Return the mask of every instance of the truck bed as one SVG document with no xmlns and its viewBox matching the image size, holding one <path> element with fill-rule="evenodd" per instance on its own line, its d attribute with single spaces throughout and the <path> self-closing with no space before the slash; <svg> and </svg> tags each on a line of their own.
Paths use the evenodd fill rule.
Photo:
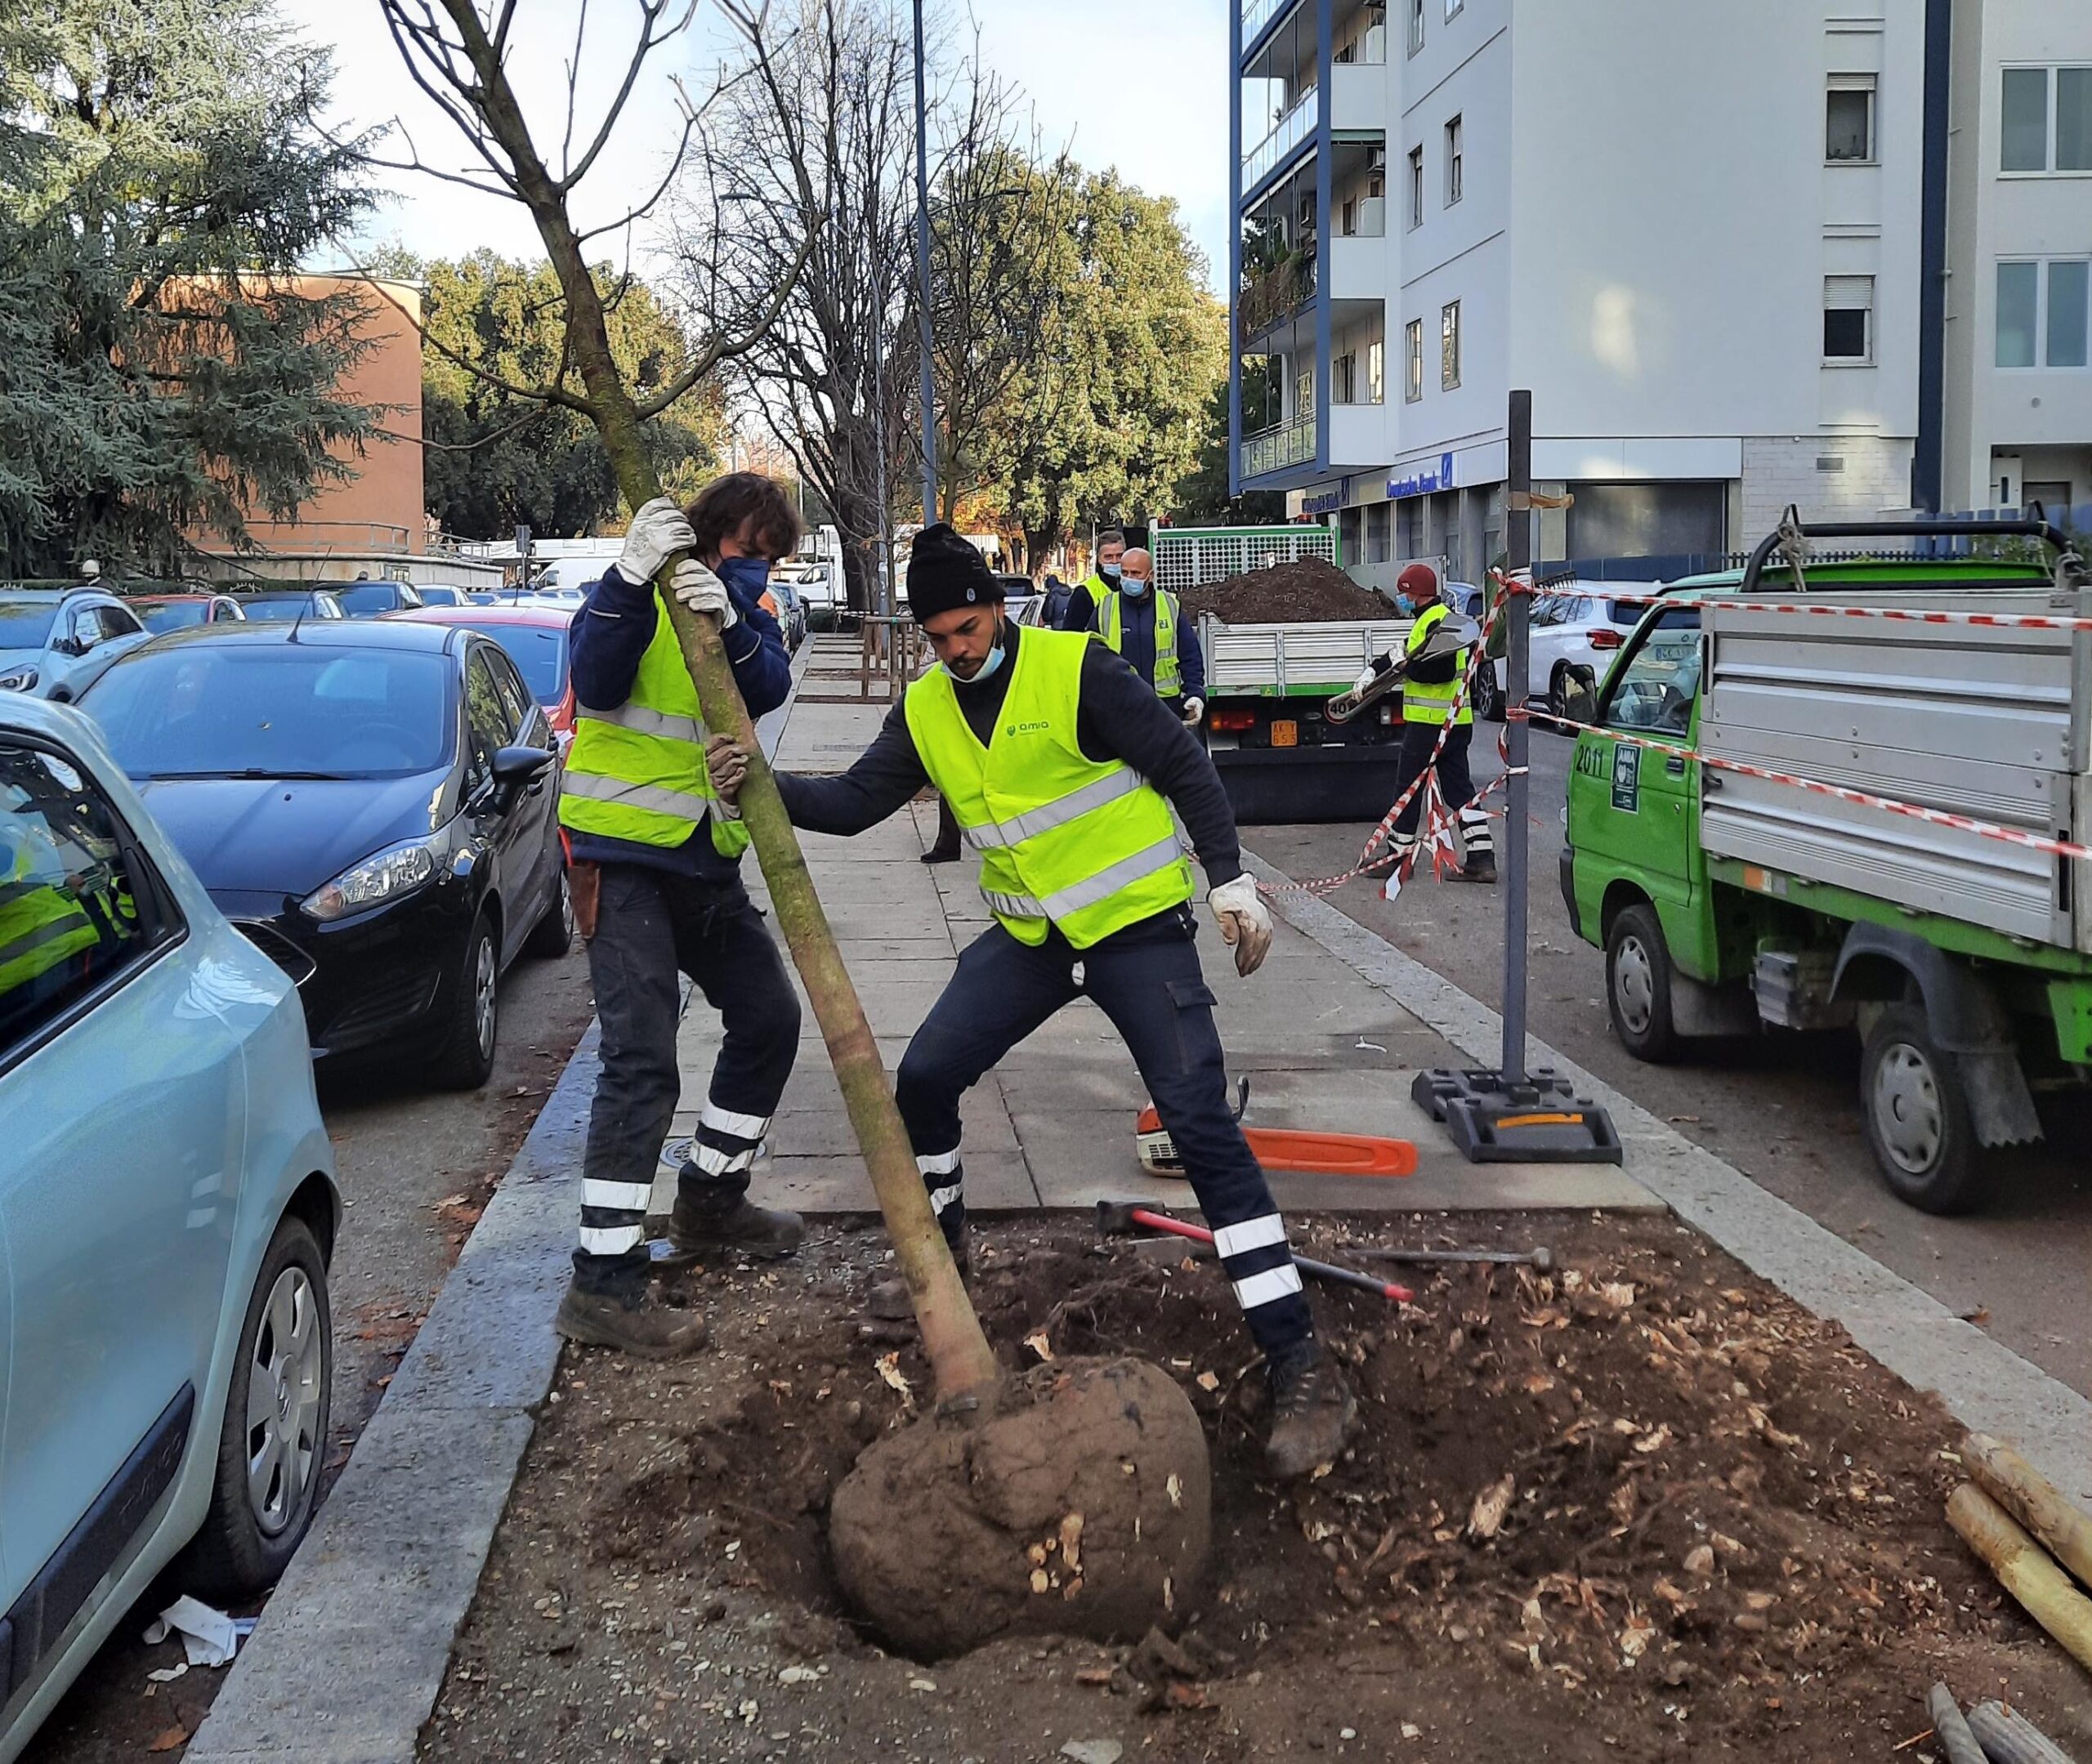
<svg viewBox="0 0 2092 1764">
<path fill-rule="evenodd" d="M 2092 829 L 2092 637 L 2085 633 L 1735 611 L 1713 597 L 1701 603 L 1706 656 L 1700 741 L 1705 752 L 2045 837 L 2082 842 Z M 2092 885 L 2082 861 L 1710 767 L 1703 771 L 1702 842 L 1709 853 L 2067 949 L 2092 953 Z M 1838 587 L 1836 605 L 2092 616 L 2092 595 L 1994 592 L 1956 596 Z"/>
<path fill-rule="evenodd" d="M 1407 619 L 1352 623 L 1227 624 L 1209 615 L 1200 620 L 1200 636 L 1206 663 L 1209 697 L 1333 696 L 1348 689 L 1365 667 L 1383 653 L 1399 648 L 1414 622 Z"/>
</svg>

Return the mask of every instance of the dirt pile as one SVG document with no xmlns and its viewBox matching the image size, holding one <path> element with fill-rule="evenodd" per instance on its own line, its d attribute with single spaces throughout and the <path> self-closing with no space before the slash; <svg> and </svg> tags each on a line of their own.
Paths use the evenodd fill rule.
<svg viewBox="0 0 2092 1764">
<path fill-rule="evenodd" d="M 1120 1359 L 1040 1365 L 1000 1389 L 992 1417 L 931 1418 L 874 1443 L 836 1490 L 830 1509 L 829 1542 L 843 1592 L 893 1642 L 919 1657 L 941 1659 L 1012 1633 L 1074 1633 L 1106 1641 L 1135 1639 L 1191 1601 L 1205 1562 L 1210 1533 L 1210 1477 L 1198 1413 L 1169 1375 L 1143 1360 Z"/>
<path fill-rule="evenodd" d="M 1194 618 L 1209 612 L 1227 623 L 1333 623 L 1395 618 L 1392 605 L 1379 595 L 1357 584 L 1339 569 L 1318 558 L 1308 558 L 1244 574 L 1187 591 L 1180 598 L 1187 614 Z"/>
</svg>

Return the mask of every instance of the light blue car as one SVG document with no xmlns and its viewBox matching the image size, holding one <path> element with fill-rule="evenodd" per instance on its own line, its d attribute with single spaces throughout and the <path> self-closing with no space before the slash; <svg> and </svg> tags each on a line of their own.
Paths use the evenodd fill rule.
<svg viewBox="0 0 2092 1764">
<path fill-rule="evenodd" d="M 169 1564 L 166 1588 L 222 1602 L 270 1584 L 287 1564 L 313 1512 L 327 1440 L 333 1357 L 326 1269 L 341 1215 L 331 1151 L 316 1105 L 302 1014 L 291 980 L 226 922 L 78 712 L 13 694 L 0 695 L 0 1764 L 13 1758 L 101 1643 Z"/>
<path fill-rule="evenodd" d="M 118 657 L 146 641 L 150 635 L 134 611 L 114 594 L 92 586 L 65 589 L 0 588 L 0 689 L 62 702 L 74 700 Z"/>
</svg>

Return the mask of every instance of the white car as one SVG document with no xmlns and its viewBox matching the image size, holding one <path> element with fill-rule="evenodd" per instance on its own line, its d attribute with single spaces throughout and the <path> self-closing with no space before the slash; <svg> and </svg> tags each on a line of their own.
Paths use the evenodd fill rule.
<svg viewBox="0 0 2092 1764">
<path fill-rule="evenodd" d="M 804 605 L 808 630 L 835 630 L 838 597 L 834 565 L 823 561 L 794 560 L 780 564 L 773 573 L 790 583 Z"/>
<path fill-rule="evenodd" d="M 1601 683 L 1616 657 L 1647 610 L 1645 597 L 1658 594 L 1663 584 L 1653 582 L 1590 583 L 1576 581 L 1546 584 L 1534 605 L 1531 623 L 1529 679 L 1535 695 L 1542 698 L 1550 715 L 1567 717 L 1566 690 L 1569 669 L 1578 665 L 1589 667 Z"/>
</svg>

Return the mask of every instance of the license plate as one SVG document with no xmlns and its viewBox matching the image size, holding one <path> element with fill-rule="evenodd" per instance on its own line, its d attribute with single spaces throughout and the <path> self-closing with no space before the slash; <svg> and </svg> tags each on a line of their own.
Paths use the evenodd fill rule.
<svg viewBox="0 0 2092 1764">
<path fill-rule="evenodd" d="M 1292 720 L 1276 720 L 1270 725 L 1270 737 L 1272 746 L 1279 748 L 1291 748 L 1299 745 L 1299 723 Z"/>
</svg>

